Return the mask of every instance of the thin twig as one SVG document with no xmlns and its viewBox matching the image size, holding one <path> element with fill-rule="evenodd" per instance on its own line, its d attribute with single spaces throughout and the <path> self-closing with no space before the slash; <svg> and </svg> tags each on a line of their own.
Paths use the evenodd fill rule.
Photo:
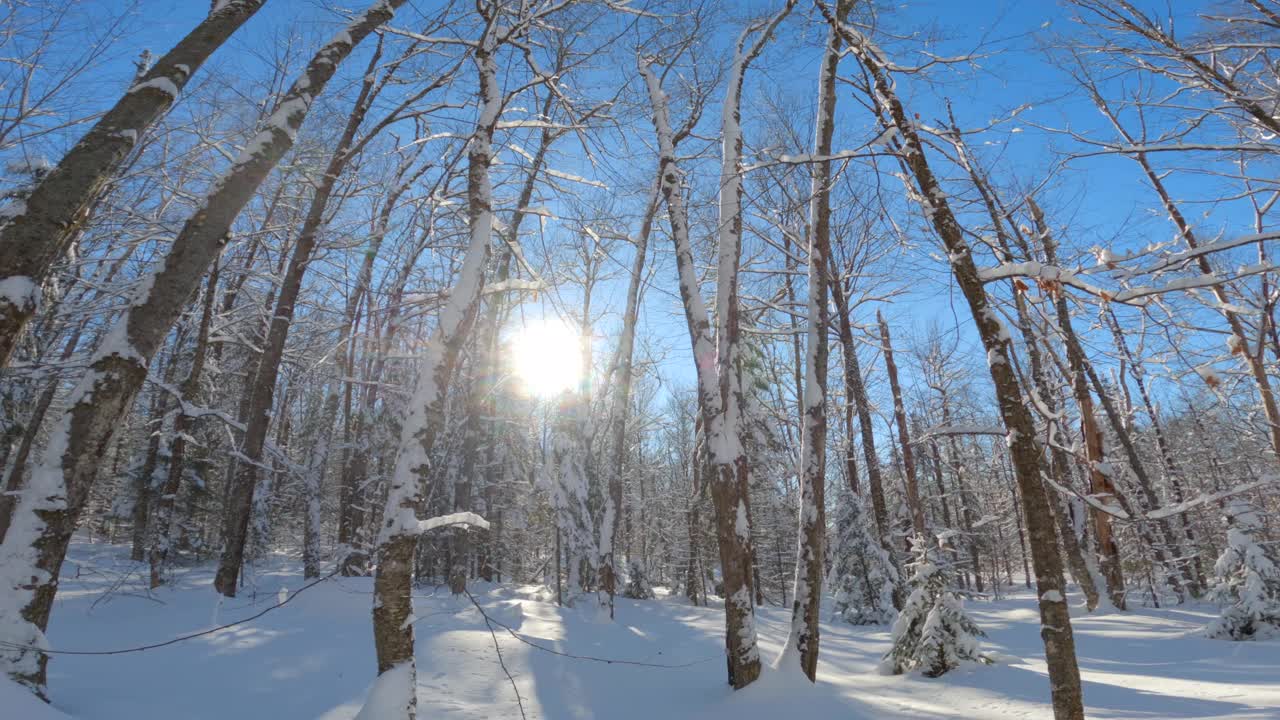
<svg viewBox="0 0 1280 720">
<path fill-rule="evenodd" d="M 521 696 L 514 678 L 505 663 L 495 630 L 494 629 L 491 620 L 468 590 L 464 588 L 464 592 L 483 617 L 491 635 L 500 666 L 510 682 L 516 697 L 516 701 L 522 718 L 527 719 Z"/>
</svg>

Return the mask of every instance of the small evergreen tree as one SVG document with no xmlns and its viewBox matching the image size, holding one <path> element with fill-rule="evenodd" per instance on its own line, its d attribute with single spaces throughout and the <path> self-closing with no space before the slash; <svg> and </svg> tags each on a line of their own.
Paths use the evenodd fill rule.
<svg viewBox="0 0 1280 720">
<path fill-rule="evenodd" d="M 965 662 L 989 663 L 990 659 L 979 653 L 980 637 L 986 636 L 965 612 L 961 598 L 950 587 L 950 573 L 940 557 L 938 549 L 918 534 L 912 538 L 913 561 L 909 563 L 911 592 L 892 628 L 893 647 L 881 663 L 881 670 L 894 675 L 920 668 L 926 677 L 938 677 Z"/>
<path fill-rule="evenodd" d="M 1254 539 L 1254 533 L 1263 526 L 1255 508 L 1237 499 L 1228 508 L 1227 546 L 1215 564 L 1216 583 L 1209 595 L 1224 605 L 1221 615 L 1206 627 L 1205 632 L 1209 638 L 1237 640 L 1263 639 L 1280 636 L 1280 566 L 1272 555 Z"/>
<path fill-rule="evenodd" d="M 627 598 L 634 599 L 654 599 L 654 594 L 643 570 L 637 563 L 631 562 L 628 582 L 624 588 L 622 595 Z"/>
<path fill-rule="evenodd" d="M 886 552 L 875 539 L 869 529 L 861 498 L 850 495 L 840 506 L 836 518 L 837 537 L 832 550 L 832 562 L 827 582 L 834 594 L 833 617 L 855 625 L 875 625 L 892 623 L 896 615 L 892 602 L 894 588 L 900 579 Z"/>
</svg>

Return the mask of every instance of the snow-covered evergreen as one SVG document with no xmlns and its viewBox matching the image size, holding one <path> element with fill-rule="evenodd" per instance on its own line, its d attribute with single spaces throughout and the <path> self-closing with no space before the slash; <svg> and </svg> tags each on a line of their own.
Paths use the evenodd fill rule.
<svg viewBox="0 0 1280 720">
<path fill-rule="evenodd" d="M 653 599 L 655 596 L 647 577 L 642 567 L 637 562 L 631 562 L 628 581 L 622 593 L 624 597 L 631 599 Z"/>
<path fill-rule="evenodd" d="M 1256 509 L 1245 501 L 1235 500 L 1227 507 L 1227 545 L 1214 567 L 1216 582 L 1210 593 L 1213 598 L 1224 604 L 1221 615 L 1206 627 L 1205 634 L 1211 638 L 1238 640 L 1267 639 L 1280 635 L 1280 568 L 1273 553 L 1259 543 L 1253 535 L 1264 526 Z"/>
<path fill-rule="evenodd" d="M 566 547 L 568 579 L 566 602 L 572 606 L 575 593 L 585 590 L 590 578 L 582 576 L 583 562 L 592 573 L 599 567 L 599 552 L 596 542 L 597 536 L 589 506 L 589 479 L 585 466 L 585 448 L 574 423 L 569 421 L 571 414 L 566 410 L 560 426 L 551 437 L 544 472 L 538 481 L 547 494 L 551 506 L 554 510 L 560 535 Z"/>
<path fill-rule="evenodd" d="M 990 663 L 990 659 L 980 653 L 980 638 L 986 635 L 965 612 L 962 599 L 950 587 L 950 573 L 940 555 L 940 548 L 920 535 L 912 537 L 913 561 L 907 566 L 911 573 L 909 581 L 911 591 L 892 629 L 893 646 L 881 665 L 881 670 L 894 675 L 918 669 L 927 677 L 938 677 L 966 662 Z"/>
<path fill-rule="evenodd" d="M 899 582 L 899 576 L 886 552 L 875 539 L 868 524 L 870 520 L 859 497 L 849 496 L 841 502 L 836 518 L 837 535 L 831 550 L 832 563 L 827 582 L 834 597 L 832 609 L 833 619 L 841 619 L 855 625 L 887 624 L 893 622 L 897 614 L 892 603 L 894 586 Z"/>
</svg>

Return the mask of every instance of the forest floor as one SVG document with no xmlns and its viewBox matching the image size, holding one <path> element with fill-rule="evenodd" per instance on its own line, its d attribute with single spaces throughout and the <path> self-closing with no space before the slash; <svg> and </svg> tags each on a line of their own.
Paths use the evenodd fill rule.
<svg viewBox="0 0 1280 720">
<path fill-rule="evenodd" d="M 504 663 L 515 678 L 527 717 L 551 720 L 690 718 L 784 720 L 794 717 L 890 720 L 949 718 L 1052 718 L 1034 596 L 1024 590 L 995 602 L 970 601 L 970 612 L 989 636 L 984 646 L 996 664 L 957 670 L 940 679 L 878 675 L 876 665 L 889 645 L 887 628 L 824 623 L 818 686 L 797 681 L 798 671 L 770 671 L 748 690 L 733 694 L 724 683 L 721 609 L 689 606 L 681 597 L 644 602 L 618 599 L 616 623 L 595 609 L 594 596 L 581 598 L 576 608 L 558 608 L 539 588 L 478 585 L 471 590 L 487 614 L 530 642 L 561 653 L 664 666 L 658 667 L 566 657 L 533 647 L 494 624 Z M 48 668 L 53 710 L 0 680 L 0 717 L 30 720 L 153 720 L 352 719 L 373 680 L 374 660 L 369 618 L 371 580 L 334 577 L 309 589 L 257 620 L 162 648 L 124 655 L 56 655 Z M 1236 643 L 1199 638 L 1198 629 L 1212 617 L 1212 607 L 1151 609 L 1087 616 L 1073 595 L 1074 623 L 1089 717 L 1098 720 L 1200 718 L 1255 720 L 1280 718 L 1280 641 Z M 130 563 L 122 546 L 76 544 L 69 556 L 51 625 L 50 644 L 57 650 L 107 650 L 156 643 L 256 614 L 303 585 L 298 564 L 279 557 L 255 569 L 255 585 L 218 609 L 209 566 L 180 570 L 175 585 L 147 596 L 144 565 Z M 465 596 L 456 600 L 444 589 L 422 588 L 416 599 L 419 718 L 521 718 L 515 694 L 501 667 L 485 619 Z M 758 617 L 765 662 L 776 656 L 786 635 L 790 613 L 779 608 L 761 608 Z"/>
</svg>

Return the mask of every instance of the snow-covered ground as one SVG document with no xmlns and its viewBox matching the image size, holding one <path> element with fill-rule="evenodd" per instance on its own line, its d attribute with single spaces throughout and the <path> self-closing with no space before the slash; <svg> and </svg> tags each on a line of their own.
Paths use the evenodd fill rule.
<svg viewBox="0 0 1280 720">
<path fill-rule="evenodd" d="M 989 636 L 985 649 L 999 660 L 995 665 L 956 671 L 940 679 L 881 676 L 875 667 L 888 646 L 886 629 L 824 623 L 818 686 L 797 681 L 798 671 L 771 672 L 745 692 L 732 693 L 723 682 L 722 610 L 689 606 L 681 600 L 618 601 L 617 622 L 607 621 L 585 599 L 578 608 L 557 608 L 534 588 L 478 587 L 472 591 L 489 614 L 532 642 L 564 653 L 674 667 L 652 667 L 565 657 L 530 647 L 498 627 L 498 641 L 529 718 L 635 720 L 686 718 L 786 720 L 793 717 L 890 720 L 933 718 L 1052 718 L 1037 620 L 1031 593 L 1019 593 L 997 603 L 971 602 L 971 613 Z M 81 720 L 236 720 L 312 718 L 353 719 L 374 676 L 374 660 L 369 620 L 370 580 L 333 578 L 253 622 L 156 650 L 111 656 L 57 655 L 50 664 L 50 690 L 56 709 Z M 1212 608 L 1172 608 L 1093 616 L 1077 613 L 1076 632 L 1089 718 L 1257 720 L 1280 717 L 1280 642 L 1212 642 L 1197 633 L 1212 616 Z M 256 587 L 217 610 L 209 568 L 182 572 L 176 587 L 146 596 L 144 567 L 132 567 L 123 548 L 78 544 L 69 557 L 49 636 L 55 650 L 108 650 L 158 642 L 251 615 L 279 601 L 281 585 L 293 591 L 303 584 L 297 565 L 282 561 L 272 569 L 257 568 Z M 416 602 L 420 718 L 520 718 L 514 691 L 498 663 L 491 634 L 470 600 L 456 600 L 444 590 L 421 589 Z M 42 720 L 63 717 L 0 681 L 0 717 Z M 766 658 L 776 655 L 786 637 L 787 612 L 764 607 L 759 624 Z"/>
</svg>

